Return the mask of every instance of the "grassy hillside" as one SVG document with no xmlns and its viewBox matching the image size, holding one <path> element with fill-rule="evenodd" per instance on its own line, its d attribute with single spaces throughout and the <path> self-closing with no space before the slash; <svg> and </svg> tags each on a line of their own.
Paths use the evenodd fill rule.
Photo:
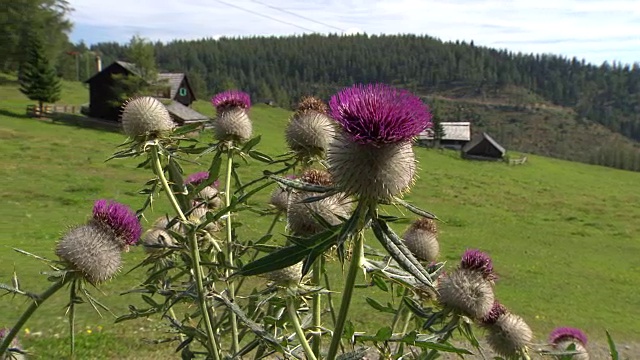
<svg viewBox="0 0 640 360">
<path fill-rule="evenodd" d="M 496 294 L 508 307 L 525 318 L 535 331 L 537 341 L 542 342 L 553 327 L 562 325 L 582 327 L 595 343 L 604 343 L 604 328 L 609 329 L 618 341 L 624 343 L 640 339 L 637 321 L 640 316 L 640 299 L 637 295 L 637 285 L 640 281 L 640 242 L 639 173 L 635 173 L 534 156 L 523 166 L 510 167 L 503 164 L 463 161 L 453 152 L 415 148 L 421 169 L 418 181 L 407 199 L 434 212 L 443 219 L 440 238 L 443 257 L 453 265 L 466 248 L 479 248 L 493 255 L 500 278 Z M 9 282 L 13 271 L 17 272 L 23 288 L 38 291 L 45 287 L 42 264 L 12 252 L 13 246 L 51 258 L 54 243 L 67 227 L 85 221 L 95 198 L 112 198 L 138 208 L 144 199 L 135 193 L 151 175 L 144 170 L 136 169 L 134 160 L 103 162 L 124 139 L 123 135 L 21 117 L 24 107 L 28 103 L 7 77 L 0 85 L 0 153 L 2 157 L 0 197 L 4 206 L 0 207 L 0 282 Z M 171 346 L 151 345 L 144 340 L 162 334 L 158 319 L 116 324 L 107 313 L 102 320 L 87 307 L 79 311 L 78 359 L 150 359 L 172 357 Z M 22 341 L 41 358 L 63 358 L 67 352 L 66 325 L 62 312 L 69 296 L 62 293 L 42 308 L 28 324 Z M 271 154 L 281 154 L 285 149 L 282 132 L 289 113 L 280 109 L 256 105 L 251 114 L 256 132 L 264 136 L 259 150 Z M 137 297 L 117 295 L 135 286 L 143 274 L 133 273 L 116 279 L 95 292 L 117 315 L 126 312 L 128 304 L 138 303 Z M 10 326 L 25 307 L 24 299 L 7 297 L 0 298 L 0 325 Z M 357 325 L 372 329 L 372 322 L 388 320 L 382 316 L 373 317 L 362 296 L 356 296 L 352 317 Z M 256 216 L 239 228 L 240 236 L 258 237 L 271 219 Z M 86 90 L 77 84 L 66 84 L 62 103 L 86 103 Z M 126 270 L 144 257 L 140 248 L 125 254 Z M 263 168 L 252 162 L 241 173 L 248 178 L 256 175 Z M 169 207 L 160 200 L 148 217 L 151 221 Z M 206 113 L 214 113 L 209 104 L 202 102 L 195 107 Z M 268 191 L 255 198 L 255 206 L 266 202 Z M 336 265 L 333 281 L 339 286 L 341 275 Z M 368 295 L 379 294 L 372 290 L 361 290 Z M 204 167 L 187 166 L 188 172 Z M 211 135 L 203 134 L 205 142 Z"/>
</svg>

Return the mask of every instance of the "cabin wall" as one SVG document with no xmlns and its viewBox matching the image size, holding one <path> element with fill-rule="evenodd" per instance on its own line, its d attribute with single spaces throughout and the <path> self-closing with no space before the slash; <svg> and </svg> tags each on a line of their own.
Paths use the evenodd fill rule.
<svg viewBox="0 0 640 360">
<path fill-rule="evenodd" d="M 190 106 L 193 101 L 194 101 L 193 94 L 191 91 L 185 76 L 180 84 L 179 88 L 178 88 L 174 97 L 174 100 L 186 106 Z"/>
</svg>

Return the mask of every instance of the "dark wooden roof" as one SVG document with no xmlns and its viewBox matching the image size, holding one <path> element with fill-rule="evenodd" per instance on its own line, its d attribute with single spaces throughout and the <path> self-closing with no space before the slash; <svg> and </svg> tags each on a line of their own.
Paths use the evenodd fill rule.
<svg viewBox="0 0 640 360">
<path fill-rule="evenodd" d="M 185 73 L 158 73 L 158 81 L 166 82 L 170 87 L 170 98 L 173 99 L 178 91 L 181 83 L 185 76 Z"/>
<path fill-rule="evenodd" d="M 493 155 L 497 152 L 502 158 L 507 151 L 496 141 L 489 135 L 484 132 L 477 135 L 469 142 L 463 146 L 462 151 L 464 153 L 473 153 L 476 155 Z M 496 151 L 491 151 L 487 148 L 492 148 Z"/>
<path fill-rule="evenodd" d="M 166 107 L 170 114 L 180 123 L 200 122 L 209 120 L 209 117 L 200 113 L 189 107 L 185 106 L 180 103 L 175 101 L 171 101 Z"/>
</svg>

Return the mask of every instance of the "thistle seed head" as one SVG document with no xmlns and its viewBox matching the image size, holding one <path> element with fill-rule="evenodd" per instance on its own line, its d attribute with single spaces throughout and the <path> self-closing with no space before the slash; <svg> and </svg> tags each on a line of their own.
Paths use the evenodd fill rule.
<svg viewBox="0 0 640 360">
<path fill-rule="evenodd" d="M 401 90 L 385 84 L 376 84 L 362 85 L 358 84 L 342 90 L 332 97 L 329 103 L 331 116 L 335 119 L 342 128 L 350 141 L 362 144 L 373 144 L 380 145 L 384 144 L 409 142 L 421 132 L 431 125 L 431 115 L 427 106 L 417 97 L 405 90 Z"/>
<path fill-rule="evenodd" d="M 331 140 L 334 136 L 335 130 L 333 121 L 325 114 L 314 111 L 307 111 L 299 113 L 295 113 L 290 120 L 285 130 L 285 138 L 289 148 L 297 154 L 299 158 L 307 159 L 324 156 Z"/>
<path fill-rule="evenodd" d="M 246 111 L 241 108 L 233 108 L 219 113 L 213 123 L 214 136 L 221 141 L 232 141 L 242 143 L 250 139 L 252 135 L 252 124 Z"/>
<path fill-rule="evenodd" d="M 326 229 L 314 216 L 318 216 L 326 221 L 329 225 L 338 225 L 342 220 L 339 218 L 347 218 L 351 210 L 351 205 L 344 194 L 337 194 L 308 203 L 304 203 L 303 201 L 312 197 L 322 196 L 324 194 L 304 191 L 293 190 L 289 195 L 289 201 L 287 209 L 287 224 L 290 231 L 295 235 L 302 236 L 306 236 L 318 233 Z M 310 184 L 317 185 L 328 186 L 332 185 L 332 180 L 329 172 L 313 169 L 305 172 L 301 177 L 302 181 Z"/>
<path fill-rule="evenodd" d="M 271 195 L 269 203 L 275 207 L 278 211 L 286 212 L 288 203 L 289 193 L 286 189 L 281 187 L 282 186 L 277 186 L 273 191 Z"/>
<path fill-rule="evenodd" d="M 426 218 L 422 218 L 415 221 L 404 234 L 402 237 L 410 251 L 421 261 L 434 262 L 437 258 L 439 254 L 439 244 L 437 238 L 437 229 L 434 221 Z"/>
<path fill-rule="evenodd" d="M 350 141 L 345 133 L 339 132 L 331 143 L 327 152 L 328 169 L 338 187 L 348 195 L 353 195 L 363 200 L 382 201 L 390 200 L 396 196 L 400 196 L 412 186 L 416 172 L 416 161 L 410 142 L 390 143 L 377 146 Z"/>
<path fill-rule="evenodd" d="M 581 343 L 582 345 L 586 346 L 588 340 L 586 335 L 579 329 L 571 327 L 558 327 L 551 332 L 549 336 L 549 341 L 552 345 L 560 341 L 566 340 L 577 341 Z"/>
<path fill-rule="evenodd" d="M 106 281 L 112 278 L 119 270 L 121 266 L 121 248 L 118 242 L 114 238 L 114 233 L 94 223 L 90 223 L 72 229 L 63 236 L 56 246 L 56 254 L 73 268 L 81 272 L 85 279 L 94 284 L 98 284 Z"/>
<path fill-rule="evenodd" d="M 162 216 L 157 219 L 156 220 L 152 225 L 152 229 L 170 230 L 174 232 L 179 233 L 181 232 L 181 222 L 177 221 L 169 228 L 168 228 L 170 221 L 166 216 Z"/>
<path fill-rule="evenodd" d="M 201 206 L 194 209 L 188 216 L 188 220 L 196 224 L 199 224 L 206 221 L 206 214 L 210 211 L 205 207 Z M 205 230 L 212 232 L 220 230 L 220 225 L 214 221 L 209 223 L 205 226 Z"/>
<path fill-rule="evenodd" d="M 156 228 L 152 228 L 145 232 L 142 238 L 142 242 L 145 252 L 149 253 L 149 254 L 162 252 L 167 248 L 172 247 L 177 245 L 177 243 L 173 237 L 167 232 L 163 229 Z"/>
<path fill-rule="evenodd" d="M 483 275 L 484 278 L 490 280 L 494 281 L 497 277 L 494 271 L 493 267 L 492 260 L 489 255 L 479 250 L 474 249 L 466 250 L 461 259 L 460 267 L 471 271 L 475 271 Z"/>
<path fill-rule="evenodd" d="M 278 270 L 273 271 L 265 274 L 265 277 L 269 280 L 281 285 L 292 284 L 296 284 L 300 282 L 302 278 L 302 264 L 301 262 L 291 266 Z"/>
<path fill-rule="evenodd" d="M 474 319 L 483 319 L 490 311 L 494 302 L 494 293 L 491 283 L 485 279 L 478 273 L 463 269 L 457 269 L 450 273 L 440 276 L 437 287 L 439 294 L 439 302 L 450 309 L 460 312 Z"/>
<path fill-rule="evenodd" d="M 130 99 L 123 105 L 121 115 L 121 121 L 125 134 L 131 138 L 135 138 L 143 136 L 156 138 L 172 131 L 175 125 L 166 107 L 158 100 L 152 97 L 146 96 L 141 97 L 135 97 Z"/>
<path fill-rule="evenodd" d="M 216 109 L 219 114 L 226 111 L 238 109 L 244 110 L 248 110 L 251 106 L 251 102 L 250 97 L 247 93 L 237 90 L 228 90 L 217 94 L 212 97 L 211 101 L 213 105 Z"/>
<path fill-rule="evenodd" d="M 524 353 L 526 349 L 531 342 L 532 338 L 532 330 L 521 317 L 507 312 L 499 317 L 494 324 L 488 327 L 487 340 L 488 343 L 495 353 L 506 358 L 515 357 Z"/>
<path fill-rule="evenodd" d="M 93 217 L 92 222 L 111 230 L 115 235 L 118 245 L 122 248 L 136 244 L 139 239 L 142 232 L 142 228 L 134 211 L 126 205 L 113 201 L 101 199 L 96 201 L 93 208 Z"/>
<path fill-rule="evenodd" d="M 297 109 L 296 107 L 296 112 L 299 113 L 310 111 L 316 112 L 322 114 L 327 114 L 328 108 L 324 101 L 315 97 L 311 96 L 304 96 L 298 104 Z"/>
</svg>

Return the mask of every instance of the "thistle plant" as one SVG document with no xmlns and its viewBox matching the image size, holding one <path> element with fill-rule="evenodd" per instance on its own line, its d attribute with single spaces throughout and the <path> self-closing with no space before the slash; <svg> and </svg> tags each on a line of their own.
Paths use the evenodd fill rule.
<svg viewBox="0 0 640 360">
<path fill-rule="evenodd" d="M 586 348 L 587 342 L 587 337 L 580 329 L 569 327 L 558 327 L 549 334 L 549 341 L 554 351 L 564 352 L 568 352 L 571 359 L 576 360 L 589 360 L 589 354 Z M 557 358 L 562 359 L 562 355 L 558 355 Z"/>
<path fill-rule="evenodd" d="M 0 346 L 0 355 L 4 354 L 12 344 L 17 334 L 27 321 L 40 306 L 53 295 L 65 286 L 70 284 L 70 300 L 67 311 L 69 316 L 71 352 L 73 356 L 75 343 L 75 306 L 82 297 L 86 298 L 96 310 L 100 308 L 107 309 L 91 295 L 85 287 L 85 282 L 95 286 L 111 279 L 117 274 L 121 267 L 121 253 L 138 242 L 142 229 L 134 212 L 126 205 L 116 202 L 102 199 L 95 202 L 92 217 L 85 224 L 73 227 L 65 233 L 57 243 L 55 251 L 60 260 L 55 261 L 20 251 L 20 252 L 37 258 L 45 262 L 49 267 L 55 271 L 49 280 L 54 283 L 46 290 L 40 294 L 24 291 L 17 286 L 13 287 L 2 285 L 3 289 L 29 298 L 32 302 L 9 332 L 3 334 Z"/>
</svg>

